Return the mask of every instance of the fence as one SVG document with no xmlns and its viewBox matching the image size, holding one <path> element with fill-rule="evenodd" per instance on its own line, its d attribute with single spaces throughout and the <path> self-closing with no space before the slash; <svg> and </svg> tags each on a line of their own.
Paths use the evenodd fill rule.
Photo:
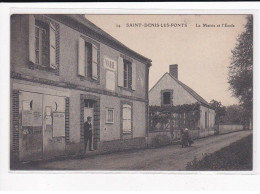
<svg viewBox="0 0 260 194">
<path fill-rule="evenodd" d="M 150 127 L 149 130 L 152 131 L 171 131 L 180 130 L 186 128 L 190 128 L 188 129 L 193 130 L 197 129 L 199 118 L 198 119 L 194 112 L 194 111 L 185 112 L 181 113 L 177 113 L 158 111 L 150 111 L 149 114 Z"/>
<path fill-rule="evenodd" d="M 164 145 L 169 144 L 180 139 L 181 135 L 181 130 L 189 127 L 192 138 L 196 138 L 199 137 L 198 123 L 200 118 L 200 114 L 197 104 L 193 105 L 183 106 L 181 108 L 179 105 L 178 109 L 175 107 L 154 107 L 150 108 L 149 115 L 149 129 L 148 144 Z"/>
</svg>

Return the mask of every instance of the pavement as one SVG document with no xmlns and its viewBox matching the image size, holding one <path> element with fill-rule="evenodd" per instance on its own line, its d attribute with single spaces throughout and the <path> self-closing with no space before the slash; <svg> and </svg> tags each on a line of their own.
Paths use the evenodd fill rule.
<svg viewBox="0 0 260 194">
<path fill-rule="evenodd" d="M 229 145 L 234 142 L 252 134 L 252 131 L 238 131 L 240 132 L 229 133 L 229 134 L 213 136 L 196 140 L 195 142 L 191 147 L 183 148 L 179 145 L 172 145 L 164 147 L 152 149 L 133 150 L 129 151 L 106 154 L 100 155 L 90 156 L 86 158 L 80 159 L 70 159 L 59 161 L 46 162 L 42 162 L 31 164 L 28 169 L 33 170 L 73 170 L 102 171 L 111 170 L 115 171 L 118 170 L 129 171 L 127 170 L 136 171 L 181 171 L 185 170 L 186 164 L 191 161 L 195 158 L 200 159 L 204 156 L 202 155 L 212 153 L 220 149 Z"/>
</svg>

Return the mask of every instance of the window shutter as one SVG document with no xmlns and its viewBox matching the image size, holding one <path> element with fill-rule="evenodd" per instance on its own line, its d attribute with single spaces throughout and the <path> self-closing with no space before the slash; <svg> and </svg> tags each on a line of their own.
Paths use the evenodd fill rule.
<svg viewBox="0 0 260 194">
<path fill-rule="evenodd" d="M 78 75 L 84 76 L 86 75 L 85 68 L 85 41 L 84 39 L 80 37 L 79 39 L 78 48 Z"/>
<path fill-rule="evenodd" d="M 132 63 L 132 90 L 136 90 L 136 64 L 134 63 Z"/>
<path fill-rule="evenodd" d="M 35 19 L 33 15 L 29 15 L 29 61 L 33 63 L 34 65 L 35 63 Z"/>
<path fill-rule="evenodd" d="M 98 67 L 97 66 L 97 61 L 98 55 L 97 48 L 96 46 L 92 44 L 92 78 L 96 80 L 97 80 L 98 75 L 97 74 Z"/>
<path fill-rule="evenodd" d="M 50 46 L 49 44 L 50 52 L 50 68 L 55 69 L 57 68 L 56 61 L 56 29 L 55 27 L 51 22 L 49 28 L 49 32 Z"/>
<path fill-rule="evenodd" d="M 118 57 L 118 70 L 117 74 L 118 80 L 118 86 L 124 87 L 122 86 L 124 86 L 124 82 L 123 75 L 124 77 L 123 72 L 123 65 L 124 67 L 123 58 L 122 57 Z"/>
</svg>

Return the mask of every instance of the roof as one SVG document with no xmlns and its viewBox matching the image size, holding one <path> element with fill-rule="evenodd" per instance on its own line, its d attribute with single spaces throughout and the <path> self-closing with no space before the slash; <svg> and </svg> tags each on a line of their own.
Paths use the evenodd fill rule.
<svg viewBox="0 0 260 194">
<path fill-rule="evenodd" d="M 190 94 L 199 102 L 202 104 L 207 106 L 213 109 L 214 109 L 208 102 L 197 93 L 192 89 L 188 86 L 180 81 L 170 74 L 171 73 L 166 72 L 163 77 L 168 74 L 168 75 L 173 79 L 180 85 Z M 155 86 L 161 79 L 154 85 Z M 153 89 L 152 87 L 151 90 Z"/>
<path fill-rule="evenodd" d="M 142 58 L 148 62 L 151 63 L 152 61 L 151 59 L 147 58 L 140 54 L 132 50 L 119 41 L 103 30 L 87 19 L 84 15 L 80 14 L 69 14 L 68 17 L 69 17 L 75 21 L 80 23 L 94 31 L 96 33 L 104 37 L 113 42 L 121 47 Z"/>
</svg>

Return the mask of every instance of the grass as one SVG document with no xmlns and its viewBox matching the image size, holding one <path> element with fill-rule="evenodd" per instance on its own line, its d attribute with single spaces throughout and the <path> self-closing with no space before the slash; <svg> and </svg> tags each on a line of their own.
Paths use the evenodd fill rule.
<svg viewBox="0 0 260 194">
<path fill-rule="evenodd" d="M 239 171 L 244 170 L 252 170 L 253 165 L 252 158 L 253 147 L 252 144 L 252 135 L 249 136 L 244 138 L 233 143 L 226 147 L 222 148 L 222 149 L 211 154 L 205 154 L 203 158 L 200 160 L 197 160 L 196 156 L 192 161 L 187 163 L 186 168 L 186 170 L 196 171 L 197 170 L 219 170 L 219 171 L 223 170 L 227 171 L 228 170 L 232 171 L 239 170 Z"/>
</svg>

